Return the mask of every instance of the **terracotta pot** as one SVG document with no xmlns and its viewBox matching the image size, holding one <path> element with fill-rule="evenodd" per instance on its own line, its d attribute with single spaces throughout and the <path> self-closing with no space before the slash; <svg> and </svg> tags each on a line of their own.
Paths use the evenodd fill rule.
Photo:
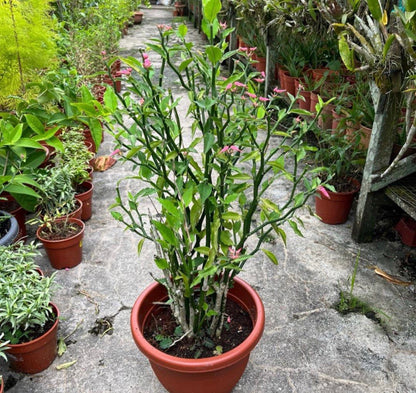
<svg viewBox="0 0 416 393">
<path fill-rule="evenodd" d="M 19 228 L 17 237 L 14 241 L 18 241 L 23 238 L 27 237 L 26 224 L 26 212 L 17 202 L 13 197 L 13 196 L 7 193 L 2 193 L 0 196 L 2 198 L 6 198 L 6 200 L 0 200 L 0 209 L 7 212 L 11 214 L 16 218 Z"/>
<path fill-rule="evenodd" d="M 173 5 L 175 6 L 175 10 L 177 14 L 177 16 L 184 16 L 185 14 L 185 4 L 184 4 L 177 2 Z"/>
<path fill-rule="evenodd" d="M 82 219 L 82 215 L 83 205 L 82 201 L 78 199 L 76 199 L 76 209 L 71 213 L 66 216 L 69 218 L 75 218 L 80 220 Z"/>
<path fill-rule="evenodd" d="M 2 376 L 0 376 L 0 393 L 3 393 L 4 389 L 4 381 Z"/>
<path fill-rule="evenodd" d="M 59 219 L 56 221 L 62 221 L 66 220 L 79 226 L 80 230 L 77 234 L 65 239 L 55 240 L 48 240 L 41 237 L 41 232 L 45 225 L 43 225 L 38 228 L 36 234 L 37 238 L 41 241 L 44 247 L 51 264 L 56 269 L 71 268 L 79 264 L 82 260 L 82 247 L 85 225 L 81 220 L 74 218 L 69 218 L 67 219 Z"/>
<path fill-rule="evenodd" d="M 6 246 L 11 244 L 15 242 L 18 236 L 19 230 L 19 225 L 15 217 L 9 213 L 5 211 L 0 211 L 0 216 L 7 216 L 8 218 L 4 220 L 2 219 L 0 223 L 7 231 L 5 235 L 4 236 L 0 238 L 0 245 L 2 246 Z"/>
<path fill-rule="evenodd" d="M 316 105 L 319 101 L 318 100 L 318 93 L 314 91 L 311 91 L 310 98 L 310 112 L 312 113 L 316 113 Z"/>
<path fill-rule="evenodd" d="M 131 326 L 132 334 L 137 346 L 148 359 L 157 377 L 164 387 L 171 393 L 229 393 L 238 382 L 246 367 L 250 353 L 258 342 L 264 329 L 264 307 L 257 293 L 243 280 L 236 278 L 234 287 L 229 291 L 228 298 L 234 300 L 249 313 L 253 323 L 253 330 L 246 340 L 237 347 L 225 353 L 215 357 L 196 359 L 184 359 L 165 354 L 147 342 L 143 335 L 143 329 L 148 319 L 152 318 L 152 313 L 157 306 L 154 302 L 166 301 L 167 297 L 166 289 L 159 283 L 152 284 L 141 294 L 134 304 L 131 314 Z"/>
<path fill-rule="evenodd" d="M 92 203 L 94 184 L 90 181 L 86 181 L 79 186 L 81 190 L 84 190 L 82 192 L 78 193 L 75 195 L 76 199 L 80 200 L 83 204 L 82 209 L 81 220 L 86 221 L 90 219 L 92 215 Z"/>
<path fill-rule="evenodd" d="M 362 150 L 367 150 L 369 145 L 369 143 L 371 136 L 372 129 L 361 124 L 356 124 L 347 121 L 346 133 L 347 137 L 348 140 L 353 141 L 355 138 L 359 138 L 359 142 L 358 147 Z"/>
<path fill-rule="evenodd" d="M 51 329 L 40 337 L 27 343 L 17 344 L 8 344 L 9 349 L 6 351 L 9 361 L 10 367 L 16 371 L 31 374 L 39 373 L 49 367 L 55 358 L 57 353 L 57 335 L 59 319 L 59 309 L 52 303 L 51 303 L 56 319 Z"/>
<path fill-rule="evenodd" d="M 330 198 L 327 198 L 319 189 L 318 191 L 320 195 L 315 197 L 315 205 L 316 213 L 324 223 L 335 225 L 344 223 L 347 221 L 354 197 L 359 190 L 360 186 L 359 182 L 355 179 L 351 179 L 352 187 L 352 191 L 346 192 L 332 192 L 327 189 Z"/>
<path fill-rule="evenodd" d="M 256 54 L 256 63 L 254 63 L 255 69 L 260 72 L 266 72 L 266 59 L 265 57 L 257 56 Z"/>
<path fill-rule="evenodd" d="M 335 107 L 335 106 L 331 104 L 327 104 L 322 110 L 320 116 L 318 120 L 318 125 L 321 129 L 326 130 L 332 129 L 333 117 L 332 112 Z"/>
<path fill-rule="evenodd" d="M 284 87 L 283 87 L 286 91 L 294 96 L 296 95 L 295 84 L 295 79 L 296 81 L 297 77 L 291 77 L 288 71 L 283 71 L 282 75 L 281 73 L 281 79 L 282 77 Z"/>
<path fill-rule="evenodd" d="M 142 23 L 143 15 L 144 15 L 143 12 L 137 11 L 135 13 L 134 11 L 133 19 L 133 23 L 137 25 L 137 24 L 141 24 Z"/>
<path fill-rule="evenodd" d="M 360 136 L 360 141 L 359 148 L 361 148 L 363 150 L 367 150 L 369 146 L 372 130 L 373 129 L 362 124 L 360 124 L 360 130 L 359 128 Z"/>
<path fill-rule="evenodd" d="M 341 114 L 338 114 L 333 108 L 332 113 L 332 125 L 331 127 L 334 133 L 336 131 L 338 132 L 345 133 L 345 115 Z"/>
<path fill-rule="evenodd" d="M 416 247 L 416 221 L 409 217 L 404 217 L 400 219 L 400 221 L 396 224 L 395 228 L 397 232 L 398 232 L 401 239 L 402 243 L 411 247 Z"/>
<path fill-rule="evenodd" d="M 298 94 L 304 98 L 304 100 L 300 99 L 299 98 L 297 102 L 300 109 L 303 109 L 309 111 L 310 109 L 310 96 L 311 92 L 310 91 L 306 91 L 301 88 L 301 85 L 303 88 L 302 82 L 304 82 L 300 79 L 298 77 L 295 81 L 295 88 L 296 94 Z"/>
</svg>

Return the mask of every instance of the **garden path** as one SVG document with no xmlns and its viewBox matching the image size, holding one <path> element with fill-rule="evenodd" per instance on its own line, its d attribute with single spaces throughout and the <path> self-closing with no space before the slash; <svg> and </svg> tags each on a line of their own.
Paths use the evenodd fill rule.
<svg viewBox="0 0 416 393">
<path fill-rule="evenodd" d="M 288 244 L 286 250 L 280 242 L 269 244 L 281 262 L 277 268 L 259 254 L 256 261 L 247 264 L 241 276 L 255 287 L 263 298 L 266 311 L 266 325 L 264 335 L 251 357 L 246 372 L 233 391 L 244 393 L 308 393 L 394 393 L 416 392 L 416 301 L 414 286 L 406 287 L 394 285 L 374 273 L 370 266 L 376 266 L 407 281 L 400 264 L 410 251 L 394 237 L 381 237 L 370 244 L 356 244 L 351 239 L 351 218 L 345 225 L 329 226 L 320 222 L 305 209 L 300 213 L 305 224 L 304 238 L 297 237 L 288 230 Z M 139 261 L 136 255 L 137 238 L 124 230 L 110 215 L 108 208 L 114 200 L 116 180 L 129 173 L 129 166 L 117 163 L 113 168 L 94 175 L 93 217 L 87 222 L 84 244 L 84 261 L 71 270 L 57 272 L 60 287 L 54 299 L 62 314 L 59 337 L 67 337 L 67 351 L 45 371 L 32 377 L 11 372 L 2 362 L 0 369 L 9 385 L 14 384 L 7 392 L 13 393 L 165 393 L 164 389 L 157 381 L 146 359 L 140 354 L 131 337 L 129 325 L 130 310 L 137 296 L 152 280 L 150 272 L 157 273 L 152 263 L 153 249 L 146 246 Z M 145 16 L 142 24 L 131 28 L 121 42 L 122 54 L 133 54 L 157 33 L 156 24 L 171 24 L 172 8 L 155 7 L 144 10 Z M 354 292 L 360 298 L 382 312 L 383 326 L 360 314 L 340 315 L 333 307 L 339 298 L 339 289 L 347 289 L 346 281 L 352 274 L 356 255 L 361 253 Z M 107 154 L 113 150 L 113 143 L 107 135 L 98 154 Z M 44 255 L 38 262 L 48 276 L 53 271 Z M 190 33 L 195 43 L 202 45 L 202 38 L 189 23 Z M 276 187 L 276 197 L 285 191 L 285 184 Z M 57 371 L 58 366 L 74 361 L 72 366 Z M 125 188 L 132 187 L 128 181 Z"/>
</svg>

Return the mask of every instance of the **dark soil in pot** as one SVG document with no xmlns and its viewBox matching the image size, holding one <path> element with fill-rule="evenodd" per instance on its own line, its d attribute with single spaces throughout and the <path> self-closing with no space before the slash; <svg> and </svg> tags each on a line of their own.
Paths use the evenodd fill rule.
<svg viewBox="0 0 416 393">
<path fill-rule="evenodd" d="M 180 338 L 184 333 L 175 331 L 178 326 L 172 314 L 170 307 L 161 307 L 153 314 L 149 324 L 145 327 L 144 336 L 154 347 L 172 356 L 183 358 L 206 358 L 215 356 L 216 347 L 221 347 L 222 354 L 236 347 L 244 341 L 249 335 L 253 328 L 250 316 L 236 303 L 228 298 L 225 312 L 227 320 L 222 331 L 221 337 L 212 339 L 207 337 L 190 338 L 186 337 L 177 342 L 175 345 L 166 349 L 163 348 L 163 340 L 170 338 L 172 342 Z"/>
<path fill-rule="evenodd" d="M 40 233 L 41 237 L 47 240 L 59 240 L 69 238 L 79 233 L 82 229 L 81 227 L 73 223 L 67 222 L 64 220 L 58 220 L 58 221 L 51 223 L 51 228 L 44 228 Z"/>
<path fill-rule="evenodd" d="M 0 216 L 0 238 L 5 236 L 8 232 L 10 228 L 10 221 L 6 218 L 4 216 Z"/>
</svg>

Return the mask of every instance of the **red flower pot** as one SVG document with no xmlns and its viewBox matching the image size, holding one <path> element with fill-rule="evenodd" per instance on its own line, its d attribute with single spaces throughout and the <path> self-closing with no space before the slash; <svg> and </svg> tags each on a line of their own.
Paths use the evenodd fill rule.
<svg viewBox="0 0 416 393">
<path fill-rule="evenodd" d="M 133 22 L 135 24 L 140 24 L 142 23 L 143 15 L 144 15 L 143 12 L 137 11 L 135 13 L 134 11 Z"/>
<path fill-rule="evenodd" d="M 359 182 L 355 179 L 351 179 L 352 190 L 347 192 L 332 192 L 326 189 L 329 199 L 320 189 L 318 191 L 320 195 L 315 197 L 315 205 L 316 213 L 324 223 L 330 224 L 332 225 L 341 224 L 347 221 L 354 197 L 359 190 L 360 186 Z"/>
<path fill-rule="evenodd" d="M 84 222 L 90 219 L 92 215 L 92 201 L 94 185 L 91 181 L 86 181 L 79 186 L 79 190 L 75 197 L 82 202 L 82 211 L 81 218 Z"/>
<path fill-rule="evenodd" d="M 10 367 L 16 371 L 31 374 L 39 373 L 49 367 L 55 358 L 57 353 L 57 336 L 59 317 L 59 309 L 52 303 L 49 304 L 52 306 L 53 312 L 56 317 L 54 324 L 46 333 L 34 340 L 25 343 L 17 344 L 8 344 L 9 349 L 6 351 L 10 365 Z"/>
<path fill-rule="evenodd" d="M 63 239 L 49 240 L 42 237 L 41 232 L 45 225 L 39 227 L 36 233 L 37 238 L 41 241 L 52 266 L 56 269 L 72 268 L 79 264 L 82 260 L 82 247 L 85 225 L 81 220 L 74 218 L 63 218 L 56 221 L 62 221 L 66 220 L 77 225 L 81 229 L 78 233 L 70 237 Z"/>
<path fill-rule="evenodd" d="M 239 380 L 245 369 L 251 352 L 260 339 L 264 328 L 264 307 L 257 293 L 245 282 L 236 277 L 234 286 L 229 292 L 228 297 L 244 308 L 249 314 L 253 323 L 253 330 L 244 342 L 235 348 L 218 356 L 198 359 L 185 359 L 168 355 L 154 347 L 143 337 L 143 330 L 146 323 L 152 317 L 152 313 L 156 306 L 154 302 L 166 301 L 167 293 L 165 287 L 158 283 L 151 284 L 139 297 L 134 304 L 131 314 L 131 326 L 132 334 L 137 346 L 148 359 L 157 377 L 164 387 L 171 393 L 230 393 Z"/>
<path fill-rule="evenodd" d="M 416 221 L 409 217 L 404 217 L 396 224 L 395 228 L 398 233 L 399 233 L 402 243 L 411 247 L 416 247 Z"/>
</svg>

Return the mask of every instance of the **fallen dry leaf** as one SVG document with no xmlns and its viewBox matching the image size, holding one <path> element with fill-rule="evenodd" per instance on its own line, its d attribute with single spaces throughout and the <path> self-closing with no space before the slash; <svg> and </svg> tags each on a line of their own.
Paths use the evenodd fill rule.
<svg viewBox="0 0 416 393">
<path fill-rule="evenodd" d="M 397 285 L 408 286 L 413 284 L 412 282 L 404 281 L 392 276 L 376 266 L 370 266 L 370 269 L 374 270 L 375 273 L 390 282 Z"/>
<path fill-rule="evenodd" d="M 100 156 L 93 159 L 92 165 L 94 169 L 94 171 L 104 171 L 108 169 L 114 165 L 117 161 L 112 157 L 110 156 Z"/>
</svg>

